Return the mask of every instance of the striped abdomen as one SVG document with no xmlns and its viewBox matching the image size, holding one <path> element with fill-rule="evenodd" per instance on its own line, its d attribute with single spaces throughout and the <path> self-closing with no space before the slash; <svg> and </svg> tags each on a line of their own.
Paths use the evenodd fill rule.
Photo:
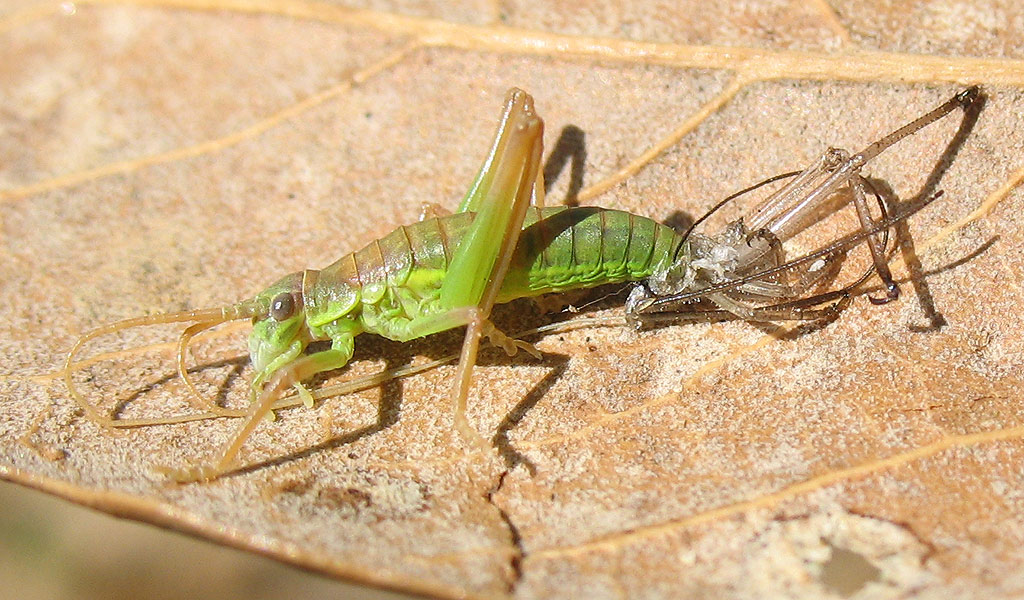
<svg viewBox="0 0 1024 600">
<path fill-rule="evenodd" d="M 590 207 L 529 209 L 520 239 L 497 301 L 506 302 L 515 298 L 647 278 L 660 262 L 669 260 L 679 238 L 671 229 L 652 220 L 626 212 Z M 363 302 L 375 303 L 389 290 L 403 297 L 406 313 L 415 311 L 408 301 L 432 298 L 447 273 L 452 254 L 474 219 L 474 213 L 459 213 L 402 227 L 362 249 L 348 255 L 321 271 L 321 281 L 345 281 L 362 289 Z"/>
<path fill-rule="evenodd" d="M 499 301 L 507 301 L 515 298 L 648 278 L 661 262 L 670 261 L 679 237 L 673 230 L 650 219 L 627 212 L 593 207 L 567 208 L 554 207 L 530 211 L 499 296 Z"/>
</svg>

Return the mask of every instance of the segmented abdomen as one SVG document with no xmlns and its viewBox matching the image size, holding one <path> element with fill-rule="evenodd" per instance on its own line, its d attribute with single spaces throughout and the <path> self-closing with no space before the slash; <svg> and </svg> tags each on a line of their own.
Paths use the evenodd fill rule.
<svg viewBox="0 0 1024 600">
<path fill-rule="evenodd" d="M 591 207 L 568 208 L 554 207 L 532 212 L 525 225 L 499 296 L 499 301 L 551 292 L 556 292 L 647 278 L 661 261 L 669 261 L 679 239 L 673 230 L 650 219 L 627 212 Z"/>
<path fill-rule="evenodd" d="M 671 229 L 650 219 L 626 212 L 592 207 L 551 207 L 529 210 L 520 239 L 498 298 L 501 303 L 520 297 L 647 278 L 661 262 L 670 260 L 679 238 Z M 474 219 L 473 213 L 460 213 L 401 227 L 364 248 L 345 257 L 323 270 L 321 276 L 349 282 L 363 288 L 363 302 L 374 302 L 388 289 L 419 299 L 427 298 L 435 293 L 447 272 L 452 255 Z"/>
</svg>

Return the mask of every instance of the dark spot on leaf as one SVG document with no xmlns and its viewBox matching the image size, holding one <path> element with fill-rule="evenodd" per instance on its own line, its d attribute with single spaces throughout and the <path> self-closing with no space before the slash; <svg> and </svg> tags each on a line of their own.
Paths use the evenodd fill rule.
<svg viewBox="0 0 1024 600">
<path fill-rule="evenodd" d="M 350 508 L 354 509 L 358 512 L 361 509 L 369 508 L 373 505 L 372 498 L 369 493 L 359 489 L 350 487 L 351 488 L 325 488 L 318 491 L 316 499 L 316 503 L 329 509 L 336 509 Z"/>
<path fill-rule="evenodd" d="M 855 594 L 870 582 L 880 580 L 881 571 L 863 555 L 848 549 L 829 544 L 831 551 L 831 555 L 828 561 L 823 564 L 821 575 L 821 581 L 827 589 L 843 597 L 849 597 Z"/>
</svg>

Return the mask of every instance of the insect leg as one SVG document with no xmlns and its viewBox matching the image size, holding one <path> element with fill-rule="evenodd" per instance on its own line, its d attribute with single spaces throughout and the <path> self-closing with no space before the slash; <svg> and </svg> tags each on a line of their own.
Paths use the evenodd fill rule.
<svg viewBox="0 0 1024 600">
<path fill-rule="evenodd" d="M 483 205 L 489 201 L 496 188 L 494 181 L 500 163 L 506 156 L 506 149 L 512 129 L 521 125 L 524 119 L 534 114 L 533 99 L 528 93 L 517 88 L 512 88 L 507 92 L 504 106 L 491 148 L 477 176 L 456 212 L 476 212 Z M 535 178 L 537 184 L 534 189 L 534 205 L 543 206 L 544 194 L 543 171 L 539 170 Z M 499 193 L 504 190 L 497 189 Z"/>
<path fill-rule="evenodd" d="M 948 114 L 957 108 L 965 109 L 974 103 L 980 95 L 980 89 L 976 86 L 959 92 L 938 107 L 872 143 L 852 156 L 842 150 L 830 148 L 818 160 L 786 186 L 771 196 L 744 221 L 751 231 L 766 229 L 784 241 L 826 214 L 819 210 L 836 190 L 852 181 L 868 162 L 893 145 Z"/>
<path fill-rule="evenodd" d="M 495 146 L 478 181 L 491 184 L 475 186 L 469 197 L 469 207 L 477 213 L 472 225 L 454 253 L 440 292 L 441 305 L 452 311 L 451 318 L 466 319 L 467 329 L 453 392 L 456 426 L 463 435 L 480 446 L 486 445 L 484 439 L 468 425 L 465 415 L 466 401 L 480 338 L 507 271 L 531 200 L 537 196 L 536 185 L 541 168 L 543 123 L 533 110 L 532 98 L 523 92 L 514 89 L 510 94 Z"/>
<path fill-rule="evenodd" d="M 897 299 L 899 295 L 899 288 L 892 277 L 885 254 L 885 247 L 888 236 L 887 232 L 868 237 L 867 241 L 872 257 L 874 269 L 882 281 L 887 294 L 882 298 L 868 297 L 873 304 L 880 305 Z M 863 230 L 870 230 L 875 224 L 869 210 L 866 192 L 867 184 L 865 179 L 858 174 L 851 181 L 851 188 L 853 195 L 853 202 Z"/>
<path fill-rule="evenodd" d="M 841 149 L 829 148 L 808 167 L 795 176 L 791 181 L 768 197 L 755 209 L 743 218 L 743 222 L 747 229 L 754 232 L 767 230 L 782 242 L 810 224 L 806 218 L 817 213 L 814 209 L 836 189 L 842 185 L 843 181 L 829 182 L 830 177 L 844 162 L 849 160 L 849 153 Z"/>
<path fill-rule="evenodd" d="M 332 339 L 331 349 L 301 357 L 276 370 L 263 386 L 261 391 L 254 390 L 254 399 L 242 424 L 232 438 L 220 451 L 213 462 L 183 469 L 160 469 L 175 480 L 182 483 L 214 480 L 229 470 L 243 445 L 253 431 L 271 412 L 276 402 L 289 388 L 319 373 L 343 367 L 351 358 L 354 348 L 353 338 L 351 334 L 342 334 Z"/>
<path fill-rule="evenodd" d="M 744 320 L 755 322 L 800 321 L 803 320 L 812 321 L 834 318 L 851 303 L 853 297 L 845 289 L 827 292 L 799 300 L 749 308 Z M 631 318 L 627 314 L 627 320 L 639 327 L 661 322 L 674 323 L 683 322 L 733 320 L 738 316 L 730 310 L 714 309 L 692 311 L 676 311 L 634 314 Z M 826 306 L 821 306 L 828 302 L 832 302 Z"/>
<path fill-rule="evenodd" d="M 516 355 L 519 350 L 524 350 L 538 360 L 542 358 L 542 354 L 533 344 L 507 335 L 503 332 L 495 327 L 488 319 L 484 324 L 482 335 L 487 338 L 491 344 L 504 350 L 507 355 L 511 357 Z"/>
</svg>

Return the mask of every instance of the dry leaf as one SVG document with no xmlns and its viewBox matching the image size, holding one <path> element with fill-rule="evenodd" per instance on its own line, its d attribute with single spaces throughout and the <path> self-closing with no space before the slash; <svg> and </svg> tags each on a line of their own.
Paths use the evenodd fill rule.
<svg viewBox="0 0 1024 600">
<path fill-rule="evenodd" d="M 149 0 L 61 3 L 0 2 L 0 184 L 5 365 L 2 477 L 113 513 L 178 529 L 347 579 L 442 597 L 895 597 L 1006 596 L 1024 593 L 1024 506 L 1022 381 L 1022 196 L 1017 186 L 1024 174 L 1024 13 L 1013 2 L 654 3 L 396 3 L 364 10 L 298 0 Z M 496 432 L 496 451 L 464 453 L 452 431 L 447 397 L 453 367 L 444 367 L 305 409 L 282 411 L 275 423 L 261 425 L 244 452 L 245 470 L 209 484 L 171 486 L 154 468 L 199 463 L 233 434 L 236 422 L 219 420 L 110 432 L 83 418 L 58 377 L 64 355 L 80 333 L 105 322 L 138 314 L 224 304 L 252 294 L 287 272 L 322 265 L 418 215 L 424 202 L 455 206 L 485 153 L 504 91 L 513 84 L 534 93 L 551 149 L 561 133 L 584 142 L 585 158 L 553 174 L 551 199 L 562 199 L 581 177 L 580 201 L 666 219 L 697 214 L 740 186 L 805 165 L 828 145 L 857 149 L 936 105 L 968 83 L 982 83 L 989 99 L 968 136 L 955 138 L 960 118 L 947 118 L 881 156 L 867 171 L 907 199 L 937 185 L 946 196 L 912 220 L 893 267 L 906 283 L 901 301 L 877 308 L 860 296 L 837 322 L 780 336 L 741 322 L 660 327 L 639 333 L 622 328 L 588 328 L 539 339 L 544 362 L 485 353 L 476 372 L 470 419 L 480 431 Z M 139 329 L 93 343 L 90 355 L 136 348 L 85 368 L 80 380 L 93 401 L 128 418 L 189 410 L 171 363 L 172 329 Z M 244 329 L 226 327 L 196 346 L 200 377 L 236 402 L 245 384 Z M 458 332 L 408 344 L 359 339 L 356 374 L 446 354 L 458 347 Z M 498 313 L 510 329 L 551 319 L 532 303 Z"/>
</svg>

